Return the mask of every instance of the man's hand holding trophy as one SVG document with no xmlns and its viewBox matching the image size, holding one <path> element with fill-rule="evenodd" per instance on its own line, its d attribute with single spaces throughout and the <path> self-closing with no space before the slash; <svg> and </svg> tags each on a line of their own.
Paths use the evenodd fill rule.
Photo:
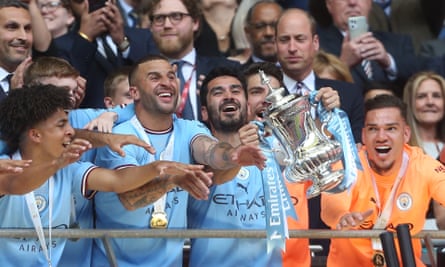
<svg viewBox="0 0 445 267">
<path fill-rule="evenodd" d="M 341 192 L 350 187 L 355 181 L 357 169 L 361 169 L 357 151 L 352 136 L 348 119 L 345 113 L 337 108 L 329 112 L 320 104 L 315 101 L 315 92 L 309 95 L 300 96 L 291 94 L 284 88 L 272 88 L 268 78 L 263 71 L 259 69 L 259 74 L 263 83 L 270 89 L 265 101 L 269 104 L 264 113 L 264 124 L 278 140 L 287 153 L 286 166 L 284 170 L 284 176 L 288 181 L 297 183 L 311 181 L 312 185 L 307 192 L 307 198 L 315 197 L 322 192 Z M 317 117 L 322 121 L 321 129 L 317 128 L 315 121 L 311 115 L 311 105 L 316 106 Z M 325 134 L 326 128 L 336 139 L 332 139 Z"/>
</svg>

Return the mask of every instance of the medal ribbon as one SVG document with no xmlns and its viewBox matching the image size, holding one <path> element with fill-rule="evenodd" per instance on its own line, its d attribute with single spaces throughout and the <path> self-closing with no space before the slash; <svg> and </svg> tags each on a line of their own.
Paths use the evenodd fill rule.
<svg viewBox="0 0 445 267">
<path fill-rule="evenodd" d="M 374 225 L 373 229 L 385 229 L 386 226 L 392 213 L 394 198 L 401 181 L 405 174 L 408 166 L 409 161 L 409 157 L 405 151 L 403 154 L 403 160 L 396 179 L 388 197 L 388 199 L 385 204 L 383 210 L 381 209 L 381 205 L 379 193 L 377 187 L 376 180 L 371 170 L 371 176 L 376 200 L 376 204 L 379 210 L 379 215 Z M 377 238 L 372 238 L 372 246 L 374 250 L 383 251 L 382 246 L 380 240 Z"/>
<path fill-rule="evenodd" d="M 357 148 L 352 134 L 349 120 L 346 113 L 342 110 L 338 108 L 335 108 L 331 111 L 327 111 L 320 101 L 317 105 L 317 113 L 321 122 L 327 123 L 327 128 L 333 135 L 340 144 L 342 149 L 342 161 L 344 168 L 344 177 L 340 184 L 327 192 L 338 193 L 350 188 L 355 182 L 357 178 L 357 170 L 363 170 L 358 154 Z M 312 105 L 316 104 L 315 97 L 318 91 L 312 91 L 309 98 Z"/>
<path fill-rule="evenodd" d="M 274 249 L 278 247 L 285 251 L 285 240 L 289 237 L 287 221 L 287 217 L 291 217 L 297 220 L 297 216 L 285 184 L 278 164 L 274 156 L 272 148 L 267 141 L 263 138 L 264 132 L 264 126 L 262 122 L 255 121 L 254 123 L 259 127 L 260 146 L 267 159 L 265 168 L 261 172 L 263 186 L 264 190 L 266 214 L 267 249 L 267 253 L 271 253 Z"/>
<path fill-rule="evenodd" d="M 48 230 L 49 244 L 47 248 L 46 244 L 46 240 L 44 235 L 43 228 L 39 212 L 37 206 L 35 198 L 34 191 L 28 192 L 30 193 L 25 194 L 25 199 L 27 204 L 28 210 L 31 216 L 34 227 L 38 236 L 39 242 L 41 246 L 49 267 L 52 266 L 51 262 L 52 234 L 51 236 L 52 230 L 52 212 L 53 202 L 54 180 L 52 175 L 48 181 L 49 185 L 48 194 L 48 199 L 49 205 L 48 209 L 49 213 L 48 226 Z M 17 160 L 21 160 L 21 156 L 18 150 L 13 154 L 12 159 Z"/>
<path fill-rule="evenodd" d="M 172 160 L 173 156 L 174 138 L 174 130 L 173 130 L 166 147 L 165 150 L 160 153 L 160 160 Z M 145 131 L 143 127 L 135 115 L 135 116 L 132 117 L 131 122 L 132 124 L 136 129 L 141 137 L 141 139 L 150 145 L 151 145 L 148 135 Z M 168 194 L 164 194 L 163 196 L 154 202 L 153 207 L 154 205 L 154 210 L 152 214 L 152 215 L 157 212 L 161 213 L 166 214 L 165 210 L 166 200 L 166 195 Z M 149 163 L 155 161 L 155 157 L 151 154 L 149 154 L 149 157 L 148 161 Z"/>
</svg>

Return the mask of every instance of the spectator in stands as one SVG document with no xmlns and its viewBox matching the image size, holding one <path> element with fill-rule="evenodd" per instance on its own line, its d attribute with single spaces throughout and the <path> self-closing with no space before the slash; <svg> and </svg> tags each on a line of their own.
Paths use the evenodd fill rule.
<svg viewBox="0 0 445 267">
<path fill-rule="evenodd" d="M 327 79 L 338 80 L 352 83 L 353 81 L 352 76 L 350 72 L 348 67 L 336 56 L 330 53 L 328 53 L 322 50 L 319 50 L 316 55 L 314 59 L 313 68 L 316 75 L 321 78 Z"/>
<path fill-rule="evenodd" d="M 198 3 L 202 11 L 202 18 L 200 22 L 200 31 L 194 42 L 194 46 L 199 54 L 205 56 L 221 56 L 225 57 L 234 56 L 236 52 L 231 31 L 231 28 L 236 11 L 238 7 L 238 0 L 226 0 L 222 1 L 218 0 L 197 0 Z"/>
<path fill-rule="evenodd" d="M 396 82 L 402 87 L 408 78 L 419 69 L 419 62 L 416 57 L 412 41 L 410 37 L 393 33 L 370 31 L 352 40 L 349 35 L 348 24 L 349 17 L 354 16 L 364 16 L 368 18 L 373 0 L 354 1 L 330 0 L 326 0 L 326 6 L 333 19 L 333 23 L 329 26 L 325 27 L 320 27 L 318 31 L 320 38 L 320 47 L 324 50 L 338 56 L 350 69 L 355 83 L 362 88 L 367 81 L 371 80 L 381 82 Z M 400 91 L 395 93 L 399 96 L 403 95 Z"/>
<path fill-rule="evenodd" d="M 364 101 L 366 102 L 369 99 L 381 94 L 387 94 L 394 95 L 394 85 L 391 83 L 367 82 L 365 85 Z"/>
<path fill-rule="evenodd" d="M 106 108 L 112 108 L 118 105 L 125 105 L 133 102 L 133 98 L 131 96 L 129 89 L 129 84 L 128 77 L 130 68 L 125 67 L 113 72 L 105 79 L 104 84 L 104 101 Z"/>
<path fill-rule="evenodd" d="M 178 65 L 178 76 L 181 81 L 181 100 L 176 114 L 182 118 L 199 120 L 201 117 L 199 98 L 198 82 L 201 75 L 205 75 L 212 69 L 219 66 L 224 66 L 234 68 L 239 68 L 239 63 L 228 60 L 223 57 L 209 57 L 201 55 L 195 48 L 193 41 L 196 37 L 200 27 L 201 10 L 198 1 L 194 0 L 153 0 L 147 5 L 151 21 L 151 30 L 155 41 L 160 51 L 164 56 L 168 57 L 171 62 Z"/>
<path fill-rule="evenodd" d="M 67 33 L 70 29 L 75 20 L 75 18 L 72 12 L 69 0 L 38 0 L 38 6 L 52 37 L 54 39 L 63 35 Z"/>
<path fill-rule="evenodd" d="M 0 3 L 0 40 L 3 44 L 0 50 L 0 101 L 6 97 L 10 90 L 11 85 L 16 85 L 13 75 L 18 67 L 25 68 L 30 61 L 31 53 L 35 59 L 39 55 L 55 52 L 50 48 L 51 35 L 48 30 L 35 0 L 29 1 L 29 5 L 21 1 L 15 0 L 7 0 Z M 14 24 L 14 27 L 9 26 Z"/>
<path fill-rule="evenodd" d="M 247 61 L 251 54 L 251 47 L 246 35 L 245 28 L 246 17 L 247 13 L 252 6 L 260 0 L 241 0 L 235 14 L 231 28 L 232 35 L 235 48 L 237 54 L 235 56 L 229 57 L 229 59 L 237 61 L 243 64 Z"/>
<path fill-rule="evenodd" d="M 437 39 L 445 18 L 445 5 L 443 1 L 425 0 L 373 0 L 373 4 L 369 16 L 370 27 L 376 31 L 384 31 L 409 35 L 412 39 L 417 54 L 419 48 L 422 43 L 429 40 Z"/>
<path fill-rule="evenodd" d="M 445 148 L 445 81 L 443 77 L 433 72 L 419 72 L 411 77 L 408 81 L 404 89 L 404 95 L 403 99 L 407 106 L 407 121 L 411 128 L 411 137 L 409 141 L 410 145 L 421 147 L 425 153 L 434 158 L 439 159 L 440 152 Z M 433 200 L 433 213 L 430 206 L 430 210 L 427 214 L 427 222 L 431 225 L 427 228 L 435 228 L 436 224 L 441 227 L 444 226 L 440 214 L 445 212 L 445 208 Z M 437 212 L 439 220 L 433 223 L 435 217 Z"/>
<path fill-rule="evenodd" d="M 405 86 L 403 99 L 407 106 L 408 114 L 407 112 L 408 122 L 412 132 L 409 144 L 423 148 L 425 152 L 432 157 L 438 159 L 439 155 L 445 144 L 445 81 L 443 77 L 433 72 L 420 72 L 412 76 Z"/>
<path fill-rule="evenodd" d="M 124 26 L 124 22 L 117 5 L 110 1 L 105 2 L 105 6 L 101 6 L 96 10 L 89 10 L 88 0 L 78 1 L 71 0 L 71 7 L 77 19 L 77 27 L 71 31 L 55 40 L 55 44 L 59 52 L 60 56 L 66 60 L 79 71 L 81 76 L 87 80 L 85 97 L 80 107 L 95 108 L 104 108 L 104 95 L 103 84 L 107 75 L 119 67 L 132 64 L 144 56 L 158 51 L 152 39 L 150 31 L 147 29 L 129 28 Z"/>
<path fill-rule="evenodd" d="M 243 64 L 243 68 L 248 67 L 251 63 L 266 61 L 276 63 L 277 61 L 276 50 L 275 29 L 276 23 L 283 9 L 273 0 L 261 0 L 254 4 L 249 10 L 246 16 L 245 27 L 245 31 L 251 47 L 252 54 L 248 60 Z"/>
<path fill-rule="evenodd" d="M 139 11 L 141 10 L 143 1 L 139 0 L 116 0 L 116 5 L 118 8 L 123 19 L 124 25 L 125 27 L 134 28 L 139 27 L 141 22 L 141 20 L 140 16 L 142 15 Z"/>
</svg>

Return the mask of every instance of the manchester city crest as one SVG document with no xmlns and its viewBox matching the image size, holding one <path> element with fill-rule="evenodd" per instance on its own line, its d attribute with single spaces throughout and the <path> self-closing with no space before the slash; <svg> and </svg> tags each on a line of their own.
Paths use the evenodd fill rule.
<svg viewBox="0 0 445 267">
<path fill-rule="evenodd" d="M 36 194 L 35 197 L 36 205 L 39 212 L 41 212 L 46 208 L 47 204 L 47 199 L 42 195 Z"/>
<path fill-rule="evenodd" d="M 397 204 L 398 209 L 402 211 L 405 211 L 410 209 L 412 205 L 412 201 L 413 201 L 411 196 L 407 193 L 401 193 L 397 198 L 396 202 Z"/>
<path fill-rule="evenodd" d="M 238 179 L 243 180 L 245 180 L 249 178 L 249 170 L 243 167 L 242 167 L 238 173 Z"/>
</svg>

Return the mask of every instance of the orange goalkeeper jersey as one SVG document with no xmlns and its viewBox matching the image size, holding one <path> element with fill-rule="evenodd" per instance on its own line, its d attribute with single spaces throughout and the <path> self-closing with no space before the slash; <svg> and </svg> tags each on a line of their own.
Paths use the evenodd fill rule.
<svg viewBox="0 0 445 267">
<path fill-rule="evenodd" d="M 391 215 L 385 229 L 394 231 L 399 224 L 410 224 L 412 236 L 422 230 L 425 222 L 425 216 L 431 197 L 443 205 L 445 205 L 445 167 L 438 161 L 424 154 L 420 148 L 405 145 L 404 149 L 409 158 L 407 170 L 396 191 Z M 356 183 L 349 192 L 343 192 L 339 194 L 322 193 L 321 216 L 325 223 L 334 229 L 342 215 L 351 212 L 363 212 L 373 208 L 374 213 L 363 221 L 358 229 L 369 230 L 373 228 L 377 218 L 376 196 L 370 174 L 373 171 L 369 168 L 363 148 L 360 152 L 360 158 L 365 171 L 359 173 Z M 373 267 L 372 261 L 373 251 L 370 238 L 362 238 L 338 239 L 332 238 L 327 267 L 350 266 Z M 396 175 L 389 177 L 380 176 L 374 173 L 380 199 L 383 207 L 386 202 Z M 421 245 L 419 239 L 412 239 L 414 252 L 417 266 L 425 266 L 421 260 Z"/>
</svg>

